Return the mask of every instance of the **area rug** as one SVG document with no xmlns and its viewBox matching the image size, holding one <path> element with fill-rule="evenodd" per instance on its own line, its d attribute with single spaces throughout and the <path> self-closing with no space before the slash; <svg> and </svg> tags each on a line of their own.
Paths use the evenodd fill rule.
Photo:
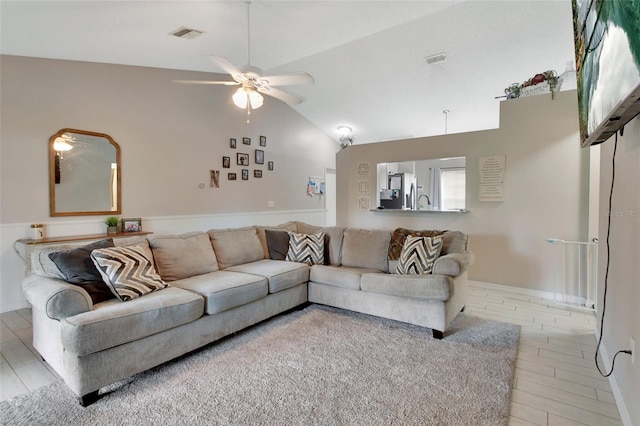
<svg viewBox="0 0 640 426">
<path fill-rule="evenodd" d="M 9 425 L 188 425 L 192 424 L 259 425 L 506 425 L 520 328 L 514 325 L 494 322 L 461 314 L 454 321 L 442 340 L 434 340 L 429 329 L 333 308 L 312 305 L 302 310 L 276 317 L 173 361 L 103 389 L 104 396 L 86 409 L 79 406 L 74 394 L 61 382 L 53 383 L 28 394 L 0 403 L 0 422 Z"/>
</svg>

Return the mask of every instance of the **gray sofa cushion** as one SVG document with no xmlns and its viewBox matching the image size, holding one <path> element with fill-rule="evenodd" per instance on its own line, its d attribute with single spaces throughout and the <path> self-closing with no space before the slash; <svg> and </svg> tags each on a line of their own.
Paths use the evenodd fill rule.
<svg viewBox="0 0 640 426">
<path fill-rule="evenodd" d="M 269 293 L 275 293 L 282 290 L 293 287 L 302 283 L 306 283 L 309 279 L 309 266 L 303 263 L 300 263 L 266 259 L 246 264 L 233 266 L 226 270 L 231 271 L 240 272 L 265 277 L 268 281 Z"/>
<path fill-rule="evenodd" d="M 355 290 L 359 290 L 361 277 L 364 273 L 377 273 L 381 270 L 366 268 L 356 268 L 340 266 L 315 265 L 311 267 L 310 277 L 310 281 L 323 284 Z"/>
<path fill-rule="evenodd" d="M 375 273 L 368 273 L 362 275 L 360 287 L 362 291 L 369 292 L 422 299 L 430 299 L 444 301 L 450 299 L 450 291 L 452 283 L 450 277 L 442 275 L 406 275 Z"/>
<path fill-rule="evenodd" d="M 468 235 L 462 232 L 458 231 L 448 231 L 443 234 L 443 244 L 441 252 L 441 255 L 444 255 L 452 253 L 462 253 L 468 250 Z"/>
<path fill-rule="evenodd" d="M 202 297 L 194 293 L 180 289 L 170 287 L 124 303 L 116 299 L 104 302 L 94 310 L 69 317 L 61 321 L 62 342 L 65 349 L 78 356 L 83 356 L 139 339 L 191 322 L 202 316 L 204 308 L 204 301 Z"/>
<path fill-rule="evenodd" d="M 220 268 L 225 269 L 232 266 L 257 261 L 265 258 L 264 251 L 260 241 L 255 227 L 243 227 L 245 228 L 222 229 L 216 229 L 208 231 L 209 236 L 217 257 Z"/>
<path fill-rule="evenodd" d="M 362 268 L 370 268 L 388 272 L 388 267 L 387 256 L 391 236 L 391 232 L 387 230 L 370 230 L 351 228 L 347 228 L 344 232 L 341 261 L 343 266 Z"/>
<path fill-rule="evenodd" d="M 228 271 L 227 269 L 196 276 L 177 281 L 171 283 L 171 285 L 177 287 L 197 293 L 205 298 L 205 312 L 210 315 L 225 311 L 252 302 L 261 298 L 268 294 L 268 287 L 266 279 L 260 276 Z"/>
<path fill-rule="evenodd" d="M 218 265 L 216 257 L 207 234 L 203 232 L 194 232 L 178 235 L 172 235 L 150 236 L 149 241 L 156 262 L 156 266 L 159 273 L 163 280 L 168 281 L 173 281 L 211 272 L 218 270 Z"/>
</svg>

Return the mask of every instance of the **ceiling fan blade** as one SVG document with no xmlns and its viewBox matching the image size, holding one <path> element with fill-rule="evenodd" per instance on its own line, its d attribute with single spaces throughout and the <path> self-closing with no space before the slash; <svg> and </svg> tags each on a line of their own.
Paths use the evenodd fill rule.
<svg viewBox="0 0 640 426">
<path fill-rule="evenodd" d="M 225 85 L 229 86 L 242 84 L 235 81 L 208 81 L 186 80 L 173 80 L 173 82 L 183 84 L 194 84 L 215 85 Z"/>
<path fill-rule="evenodd" d="M 218 56 L 209 55 L 208 57 L 210 61 L 229 74 L 237 81 L 240 82 L 246 81 L 246 78 L 240 70 L 232 64 L 226 59 Z"/>
<path fill-rule="evenodd" d="M 306 98 L 287 92 L 283 90 L 266 86 L 264 87 L 258 87 L 257 91 L 266 95 L 271 96 L 292 105 L 296 105 L 302 103 Z"/>
<path fill-rule="evenodd" d="M 297 72 L 293 73 L 280 75 L 267 76 L 261 77 L 257 79 L 260 83 L 266 84 L 270 86 L 287 86 L 300 85 L 313 84 L 315 81 L 313 77 L 309 74 L 305 72 Z"/>
</svg>

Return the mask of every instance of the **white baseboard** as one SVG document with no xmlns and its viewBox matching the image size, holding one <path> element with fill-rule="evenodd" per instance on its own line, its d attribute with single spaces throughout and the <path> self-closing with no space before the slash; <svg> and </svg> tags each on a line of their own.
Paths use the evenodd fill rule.
<svg viewBox="0 0 640 426">
<path fill-rule="evenodd" d="M 615 375 L 611 374 L 608 378 L 611 389 L 623 424 L 625 426 L 633 426 L 629 412 L 624 402 L 624 399 L 617 381 Z M 600 354 L 604 364 L 605 373 L 608 373 L 611 369 L 611 360 L 604 345 L 600 345 Z M 595 333 L 596 343 L 600 337 L 599 331 L 596 326 Z"/>
</svg>

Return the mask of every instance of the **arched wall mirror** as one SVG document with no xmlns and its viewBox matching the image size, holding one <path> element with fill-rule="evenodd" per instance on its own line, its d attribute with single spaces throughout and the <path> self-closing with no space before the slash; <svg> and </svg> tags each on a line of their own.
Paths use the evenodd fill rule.
<svg viewBox="0 0 640 426">
<path fill-rule="evenodd" d="M 121 192 L 120 147 L 109 135 L 87 131 L 65 128 L 53 135 L 49 140 L 50 216 L 113 215 L 121 213 Z"/>
</svg>

